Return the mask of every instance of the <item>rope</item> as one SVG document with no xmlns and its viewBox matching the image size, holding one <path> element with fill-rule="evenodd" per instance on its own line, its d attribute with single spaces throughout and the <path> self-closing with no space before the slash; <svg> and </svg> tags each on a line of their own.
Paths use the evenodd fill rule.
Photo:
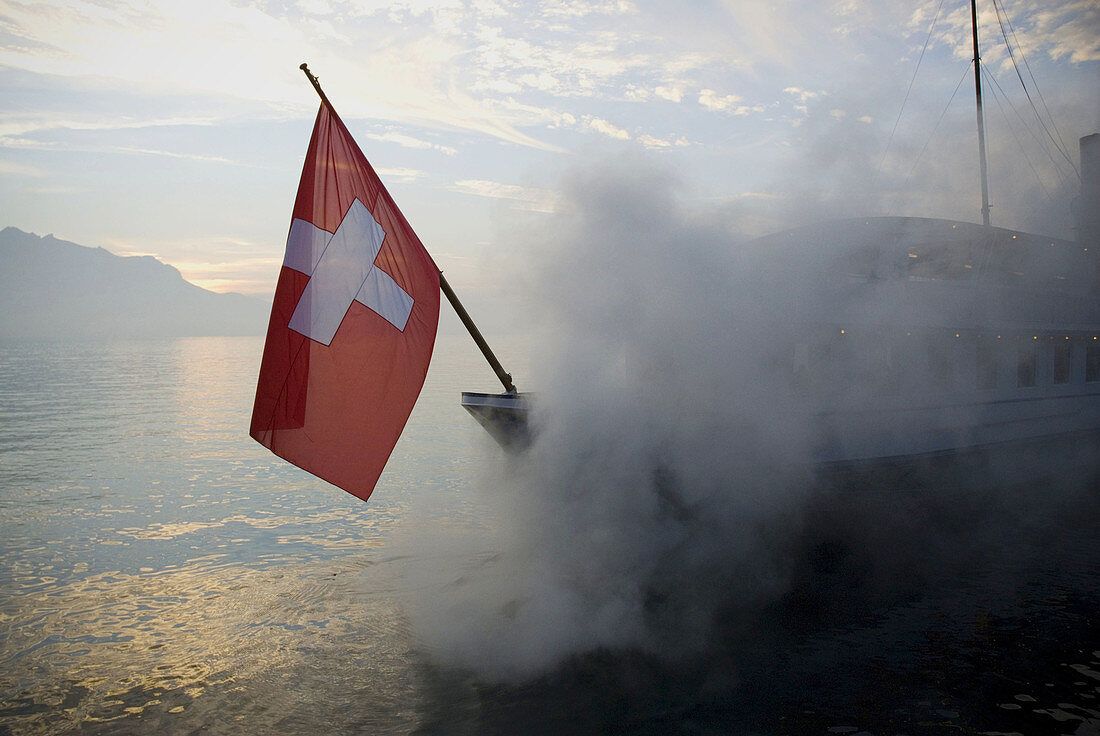
<svg viewBox="0 0 1100 736">
<path fill-rule="evenodd" d="M 895 135 L 922 61 L 931 39 L 932 35 L 943 5 L 944 0 L 940 0 L 940 2 L 931 24 L 911 79 L 908 86 L 896 120 L 894 124 L 885 149 L 875 174 L 874 180 L 877 180 L 882 171 L 883 166 Z"/>
<path fill-rule="evenodd" d="M 1030 93 L 1017 64 L 1014 52 L 1005 29 L 1004 22 L 1001 17 L 1002 10 L 997 0 L 993 0 L 1000 28 L 1011 60 L 1025 94 L 1038 122 L 1056 149 L 1070 165 L 1079 180 L 1080 174 L 1076 166 L 1066 151 L 1064 145 L 1054 138 L 1034 103 Z M 1017 48 L 1019 48 L 1021 57 L 1027 66 L 1026 60 L 1017 40 Z M 1047 115 L 1051 118 L 1052 126 L 1055 123 L 1047 108 Z M 1034 77 L 1028 65 L 1029 74 L 1035 82 Z M 1045 109 L 1047 105 L 1039 93 Z M 1013 38 L 1015 39 L 1015 32 L 1013 28 Z M 1004 16 L 1007 20 L 1007 10 Z M 1036 82 L 1036 90 L 1038 94 L 1038 87 Z M 1011 23 L 1009 19 L 1009 27 Z"/>
<path fill-rule="evenodd" d="M 993 86 L 989 88 L 1001 114 L 1005 117 L 1007 123 L 1009 117 L 1005 112 L 1002 99 L 1008 104 L 1028 133 L 1034 135 L 1033 131 L 1029 128 L 996 79 L 987 71 L 983 69 L 983 73 L 989 83 Z M 1055 204 L 1053 196 L 1049 193 L 1038 172 L 1027 153 L 1014 127 L 1010 124 L 1006 125 L 1014 138 L 1022 156 L 1027 163 L 1043 193 L 1051 203 Z M 1045 147 L 1041 147 L 1050 158 L 1052 163 L 1055 163 L 1053 158 Z M 1064 182 L 1064 177 L 1055 166 L 1055 171 Z"/>
<path fill-rule="evenodd" d="M 969 61 L 952 94 L 935 125 L 918 154 L 916 159 L 900 190 L 894 196 L 895 202 L 902 191 L 904 191 L 921 160 L 930 143 L 943 120 L 950 106 L 970 71 L 973 64 L 973 60 Z M 891 212 L 895 211 L 891 205 Z"/>
</svg>

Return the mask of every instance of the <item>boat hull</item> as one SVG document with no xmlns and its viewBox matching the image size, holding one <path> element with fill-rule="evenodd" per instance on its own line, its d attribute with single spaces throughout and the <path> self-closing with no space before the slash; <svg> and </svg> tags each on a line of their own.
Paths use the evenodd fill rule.
<svg viewBox="0 0 1100 736">
<path fill-rule="evenodd" d="M 531 439 L 531 432 L 529 420 L 530 402 L 528 395 L 517 393 L 494 394 L 471 392 L 461 392 L 461 404 L 501 447 L 510 452 L 519 452 L 527 448 Z"/>
<path fill-rule="evenodd" d="M 1041 482 L 1077 484 L 1100 481 L 1100 431 L 1095 429 L 1032 437 L 912 454 L 821 462 L 816 465 L 816 478 L 820 486 L 839 489 L 885 491 L 932 490 L 943 492 L 981 488 L 1001 488 Z"/>
</svg>

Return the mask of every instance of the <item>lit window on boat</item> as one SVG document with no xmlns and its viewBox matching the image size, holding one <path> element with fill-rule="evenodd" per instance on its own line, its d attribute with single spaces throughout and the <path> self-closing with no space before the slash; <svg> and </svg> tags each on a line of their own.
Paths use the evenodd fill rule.
<svg viewBox="0 0 1100 736">
<path fill-rule="evenodd" d="M 1086 360 L 1085 381 L 1092 382 L 1100 381 L 1100 344 L 1088 344 L 1086 347 Z M 1098 338 L 1093 337 L 1094 341 Z"/>
<path fill-rule="evenodd" d="M 1059 342 L 1054 344 L 1053 349 L 1053 365 L 1052 380 L 1054 384 L 1064 384 L 1069 383 L 1070 377 L 1071 355 L 1071 343 L 1065 342 Z"/>
<path fill-rule="evenodd" d="M 1036 387 L 1037 379 L 1037 346 L 1033 345 L 1029 345 L 1018 350 L 1017 371 L 1017 387 Z"/>
<path fill-rule="evenodd" d="M 932 242 L 910 245 L 911 250 L 907 250 L 908 279 L 916 281 L 949 281 L 970 279 L 974 257 L 969 247 L 956 243 Z"/>
<path fill-rule="evenodd" d="M 976 345 L 976 385 L 979 390 L 986 390 L 996 388 L 997 384 L 997 364 L 993 345 L 980 341 Z"/>
</svg>

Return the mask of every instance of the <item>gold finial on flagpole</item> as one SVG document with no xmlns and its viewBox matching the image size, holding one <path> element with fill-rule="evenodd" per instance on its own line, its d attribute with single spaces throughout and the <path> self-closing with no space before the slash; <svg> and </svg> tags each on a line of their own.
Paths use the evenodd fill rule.
<svg viewBox="0 0 1100 736">
<path fill-rule="evenodd" d="M 299 67 L 305 74 L 315 89 L 324 104 L 331 109 L 331 104 L 321 87 L 318 78 L 312 74 L 308 67 L 307 63 L 303 62 Z"/>
</svg>

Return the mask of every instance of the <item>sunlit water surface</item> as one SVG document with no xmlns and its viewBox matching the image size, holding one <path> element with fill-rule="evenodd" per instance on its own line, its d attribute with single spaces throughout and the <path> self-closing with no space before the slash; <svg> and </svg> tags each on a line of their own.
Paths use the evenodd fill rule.
<svg viewBox="0 0 1100 736">
<path fill-rule="evenodd" d="M 452 526 L 474 538 L 494 525 L 493 509 L 473 490 L 484 471 L 503 462 L 498 451 L 456 404 L 460 389 L 493 390 L 493 379 L 466 339 L 441 337 L 423 396 L 369 504 L 360 501 L 272 457 L 246 435 L 262 340 L 238 337 L 139 342 L 7 344 L 0 346 L 0 733 L 696 733 L 1097 733 L 1100 728 L 1100 602 L 1096 521 L 1004 542 L 1005 562 L 927 594 L 909 594 L 870 606 L 864 613 L 777 624 L 750 654 L 669 665 L 629 654 L 596 653 L 535 681 L 499 686 L 440 666 L 418 641 L 401 603 L 407 563 L 417 552 L 394 542 L 402 531 L 433 525 Z M 473 548 L 468 565 L 483 564 L 495 551 Z"/>
</svg>

